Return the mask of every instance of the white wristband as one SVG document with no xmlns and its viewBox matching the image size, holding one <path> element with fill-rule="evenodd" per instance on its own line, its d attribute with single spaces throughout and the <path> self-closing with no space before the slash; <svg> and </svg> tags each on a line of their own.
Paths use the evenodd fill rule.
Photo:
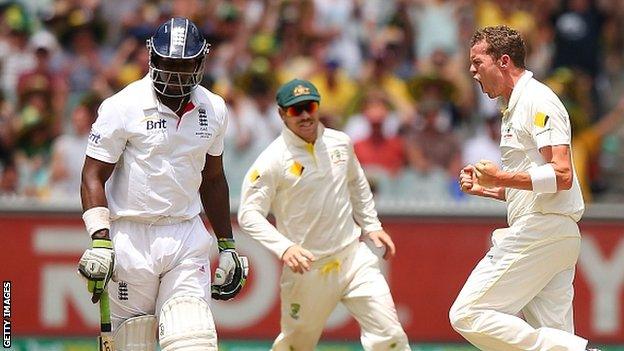
<svg viewBox="0 0 624 351">
<path fill-rule="evenodd" d="M 528 172 L 531 178 L 532 183 L 533 191 L 539 193 L 557 193 L 557 188 L 556 173 L 551 163 L 546 163 L 546 164 L 536 167 L 529 169 Z"/>
<path fill-rule="evenodd" d="M 108 208 L 104 207 L 95 207 L 89 209 L 83 213 L 82 217 L 86 227 L 87 231 L 90 236 L 96 232 L 102 229 L 110 229 L 110 212 Z"/>
</svg>

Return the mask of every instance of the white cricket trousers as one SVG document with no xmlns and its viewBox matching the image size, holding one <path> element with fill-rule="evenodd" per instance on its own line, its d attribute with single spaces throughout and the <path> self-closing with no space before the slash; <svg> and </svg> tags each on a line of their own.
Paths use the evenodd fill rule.
<svg viewBox="0 0 624 351">
<path fill-rule="evenodd" d="M 585 351 L 587 340 L 574 335 L 572 300 L 574 271 L 580 248 L 580 236 L 577 224 L 570 217 L 559 215 L 530 214 L 520 218 L 509 228 L 495 230 L 492 235 L 492 247 L 472 272 L 451 308 L 449 313 L 451 324 L 456 331 L 481 350 L 501 351 L 514 350 L 547 351 Z"/>
<path fill-rule="evenodd" d="M 214 240 L 208 232 L 199 216 L 173 224 L 148 224 L 122 219 L 111 222 L 111 236 L 115 252 L 115 268 L 116 282 L 110 281 L 108 287 L 110 298 L 111 317 L 114 330 L 125 320 L 131 317 L 142 315 L 159 315 L 164 302 L 175 295 L 196 296 L 210 303 L 210 287 L 211 283 L 209 253 Z"/>
<path fill-rule="evenodd" d="M 410 350 L 408 339 L 399 322 L 388 284 L 380 271 L 379 258 L 362 242 L 354 242 L 336 254 L 316 261 L 312 265 L 311 270 L 302 274 L 293 273 L 288 267 L 284 266 L 281 281 L 281 332 L 273 344 L 272 351 L 313 351 L 321 335 L 327 319 L 340 301 L 344 304 L 360 325 L 361 331 L 361 342 L 365 350 L 394 350 L 399 351 Z"/>
</svg>

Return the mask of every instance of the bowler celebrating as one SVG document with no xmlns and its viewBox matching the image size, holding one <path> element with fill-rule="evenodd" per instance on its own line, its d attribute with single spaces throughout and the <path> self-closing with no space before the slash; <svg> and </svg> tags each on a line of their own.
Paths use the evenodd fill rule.
<svg viewBox="0 0 624 351">
<path fill-rule="evenodd" d="M 474 165 L 465 166 L 459 176 L 460 189 L 469 194 L 499 199 L 507 202 L 509 227 L 495 230 L 492 234 L 492 247 L 472 272 L 450 310 L 450 320 L 453 328 L 474 345 L 483 350 L 499 351 L 510 350 L 561 350 L 584 351 L 588 341 L 575 335 L 572 310 L 574 272 L 580 248 L 580 236 L 577 224 L 584 212 L 584 204 L 571 159 L 571 131 L 568 113 L 559 99 L 548 87 L 534 79 L 531 72 L 525 69 L 525 43 L 517 31 L 504 25 L 477 30 L 472 37 L 470 53 L 470 73 L 490 98 L 502 97 L 507 106 L 503 113 L 501 142 L 502 169 L 489 160 L 483 160 Z"/>
</svg>

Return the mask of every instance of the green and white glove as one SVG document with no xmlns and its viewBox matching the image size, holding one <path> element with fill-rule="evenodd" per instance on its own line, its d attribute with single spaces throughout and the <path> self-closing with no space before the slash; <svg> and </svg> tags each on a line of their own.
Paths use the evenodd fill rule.
<svg viewBox="0 0 624 351">
<path fill-rule="evenodd" d="M 99 300 L 114 272 L 114 260 L 115 256 L 111 240 L 107 239 L 94 239 L 92 242 L 92 248 L 86 250 L 80 259 L 78 269 L 79 273 L 88 281 L 87 287 L 89 292 L 93 293 L 91 301 L 96 304 Z"/>
<path fill-rule="evenodd" d="M 235 297 L 245 285 L 249 270 L 248 258 L 244 256 L 239 256 L 235 250 L 235 244 L 234 239 L 222 239 L 218 239 L 219 259 L 219 263 L 216 269 L 211 289 L 212 293 L 212 298 L 218 300 L 229 300 Z"/>
</svg>

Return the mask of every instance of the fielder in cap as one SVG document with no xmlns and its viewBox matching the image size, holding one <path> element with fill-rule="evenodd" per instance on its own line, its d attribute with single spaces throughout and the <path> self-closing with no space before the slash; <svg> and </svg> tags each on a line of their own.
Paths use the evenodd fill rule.
<svg viewBox="0 0 624 351">
<path fill-rule="evenodd" d="M 322 99 L 316 87 L 306 80 L 295 79 L 279 88 L 276 98 L 280 115 L 284 122 L 282 133 L 257 159 L 248 172 L 243 183 L 238 219 L 241 229 L 277 256 L 283 263 L 281 286 L 281 332 L 273 344 L 273 350 L 283 351 L 296 350 L 314 351 L 328 317 L 339 302 L 343 303 L 360 324 L 362 344 L 365 350 L 410 350 L 407 337 L 400 324 L 388 285 L 380 270 L 380 260 L 393 258 L 395 247 L 390 237 L 383 229 L 375 211 L 371 190 L 354 152 L 351 141 L 344 133 L 324 127 L 319 121 L 318 109 Z M 266 218 L 271 211 L 277 223 L 274 227 Z M 381 255 L 376 255 L 365 242 L 370 242 Z"/>
</svg>

